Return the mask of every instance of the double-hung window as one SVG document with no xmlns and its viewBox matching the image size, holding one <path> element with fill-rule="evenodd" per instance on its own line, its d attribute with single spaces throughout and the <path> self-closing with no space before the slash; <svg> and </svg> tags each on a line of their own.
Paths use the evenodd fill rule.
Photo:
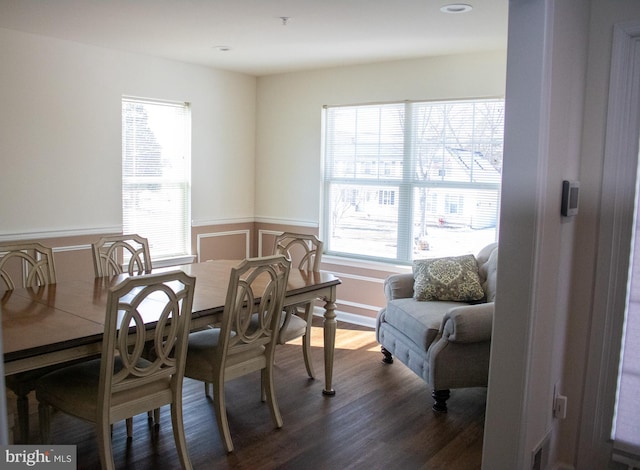
<svg viewBox="0 0 640 470">
<path fill-rule="evenodd" d="M 191 133 L 190 110 L 188 103 L 122 98 L 122 189 L 123 233 L 135 233 L 148 238 L 153 259 L 174 259 L 190 255 L 190 137 Z"/>
<path fill-rule="evenodd" d="M 480 99 L 459 101 L 411 102 L 324 107 L 324 159 L 322 232 L 327 254 L 409 264 L 413 259 L 476 252 L 497 239 L 503 145 L 504 99 Z"/>
</svg>

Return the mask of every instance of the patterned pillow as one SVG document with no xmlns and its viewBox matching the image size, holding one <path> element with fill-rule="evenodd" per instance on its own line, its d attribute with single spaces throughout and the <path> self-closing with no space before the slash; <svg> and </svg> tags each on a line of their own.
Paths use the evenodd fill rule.
<svg viewBox="0 0 640 470">
<path fill-rule="evenodd" d="M 473 255 L 463 255 L 463 256 L 439 258 L 420 260 L 415 260 L 413 264 L 414 282 L 414 299 L 420 301 L 438 300 L 447 301 L 461 301 L 468 302 L 480 300 L 485 296 L 479 279 L 477 261 Z"/>
</svg>

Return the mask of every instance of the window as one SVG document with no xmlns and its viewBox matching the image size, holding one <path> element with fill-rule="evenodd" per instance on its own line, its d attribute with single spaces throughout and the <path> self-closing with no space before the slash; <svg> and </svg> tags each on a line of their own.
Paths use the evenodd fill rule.
<svg viewBox="0 0 640 470">
<path fill-rule="evenodd" d="M 628 463 L 630 468 L 637 468 L 640 464 L 640 403 L 638 399 L 638 391 L 640 387 L 640 190 L 636 195 L 636 203 L 634 221 L 629 260 L 629 279 L 627 287 L 627 295 L 624 316 L 624 326 L 622 336 L 622 344 L 620 355 L 616 400 L 611 434 L 614 450 L 614 461 Z M 640 183 L 640 175 L 636 184 Z"/>
<path fill-rule="evenodd" d="M 122 103 L 122 185 L 123 233 L 136 233 L 149 239 L 150 249 L 153 259 L 175 258 L 190 255 L 190 110 L 188 104 L 123 98 Z"/>
<path fill-rule="evenodd" d="M 379 192 L 379 204 L 382 205 L 394 205 L 395 203 L 395 191 L 392 191 L 384 190 Z"/>
<path fill-rule="evenodd" d="M 322 232 L 328 254 L 408 263 L 414 259 L 475 252 L 497 239 L 497 232 L 503 147 L 504 101 L 495 98 L 469 101 L 415 102 L 325 107 L 325 128 Z"/>
</svg>

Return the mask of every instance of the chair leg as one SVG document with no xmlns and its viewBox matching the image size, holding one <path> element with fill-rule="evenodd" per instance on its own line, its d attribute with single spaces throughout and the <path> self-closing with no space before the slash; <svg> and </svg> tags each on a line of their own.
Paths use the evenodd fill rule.
<svg viewBox="0 0 640 470">
<path fill-rule="evenodd" d="M 133 419 L 134 418 L 130 417 L 126 419 L 126 423 L 127 439 L 132 439 L 133 435 Z"/>
<path fill-rule="evenodd" d="M 303 337 L 303 352 L 306 369 L 308 374 L 310 378 L 315 379 L 315 374 L 313 364 L 311 357 L 311 352 L 310 335 L 308 331 Z"/>
<path fill-rule="evenodd" d="M 446 402 L 450 396 L 450 389 L 444 389 L 442 390 L 433 390 L 432 395 L 435 402 L 432 408 L 434 412 L 443 413 L 447 413 L 448 410 Z"/>
<path fill-rule="evenodd" d="M 153 420 L 155 423 L 155 427 L 158 428 L 159 428 L 160 424 L 160 418 L 161 420 L 160 412 L 160 408 L 157 408 L 153 410 Z"/>
<path fill-rule="evenodd" d="M 102 470 L 115 470 L 115 466 L 113 458 L 111 439 L 111 425 L 105 422 L 101 423 L 100 422 L 96 424 L 97 441 Z"/>
<path fill-rule="evenodd" d="M 192 466 L 189 455 L 184 430 L 183 409 L 181 396 L 174 396 L 174 400 L 171 405 L 171 415 L 174 440 L 181 464 L 183 469 L 187 470 L 191 470 Z"/>
<path fill-rule="evenodd" d="M 307 372 L 310 378 L 315 379 L 315 374 L 313 364 L 311 356 L 311 330 L 313 314 L 313 303 L 307 303 L 304 308 L 304 318 L 306 321 L 306 329 L 302 339 L 302 343 L 304 359 Z"/>
<path fill-rule="evenodd" d="M 50 407 L 47 403 L 43 402 L 39 402 L 38 406 L 39 414 L 39 424 L 41 440 L 42 444 L 50 444 L 50 414 L 51 412 Z"/>
<path fill-rule="evenodd" d="M 264 375 L 264 379 L 267 397 L 267 402 L 269 406 L 272 418 L 277 428 L 281 428 L 283 424 L 282 417 L 278 405 L 275 390 L 273 374 L 273 366 L 268 364 L 264 370 L 263 368 Z"/>
<path fill-rule="evenodd" d="M 28 393 L 26 394 L 19 394 L 16 401 L 17 405 L 18 423 L 19 432 L 18 436 L 21 444 L 28 444 L 29 438 L 29 406 Z"/>
<path fill-rule="evenodd" d="M 230 433 L 225 401 L 224 388 L 224 381 L 217 381 L 212 385 L 215 387 L 213 400 L 214 402 L 214 406 L 219 432 L 224 441 L 225 447 L 228 453 L 232 452 L 234 448 L 233 445 Z"/>
<path fill-rule="evenodd" d="M 393 359 L 392 355 L 387 349 L 382 346 L 381 349 L 383 356 L 382 362 L 387 364 L 391 364 L 393 363 Z"/>
<path fill-rule="evenodd" d="M 213 398 L 212 395 L 211 390 L 213 387 L 213 385 L 212 384 L 208 382 L 204 382 L 205 394 L 205 396 L 209 398 Z"/>
</svg>

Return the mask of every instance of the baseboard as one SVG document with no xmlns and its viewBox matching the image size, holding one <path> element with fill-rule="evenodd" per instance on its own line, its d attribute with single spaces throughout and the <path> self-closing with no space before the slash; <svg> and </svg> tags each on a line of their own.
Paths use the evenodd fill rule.
<svg viewBox="0 0 640 470">
<path fill-rule="evenodd" d="M 375 329 L 376 319 L 369 317 L 364 317 L 364 316 L 336 310 L 336 320 L 360 326 L 368 327 L 374 329 Z M 324 308 L 316 306 L 314 310 L 314 315 L 320 317 L 324 317 Z"/>
</svg>

